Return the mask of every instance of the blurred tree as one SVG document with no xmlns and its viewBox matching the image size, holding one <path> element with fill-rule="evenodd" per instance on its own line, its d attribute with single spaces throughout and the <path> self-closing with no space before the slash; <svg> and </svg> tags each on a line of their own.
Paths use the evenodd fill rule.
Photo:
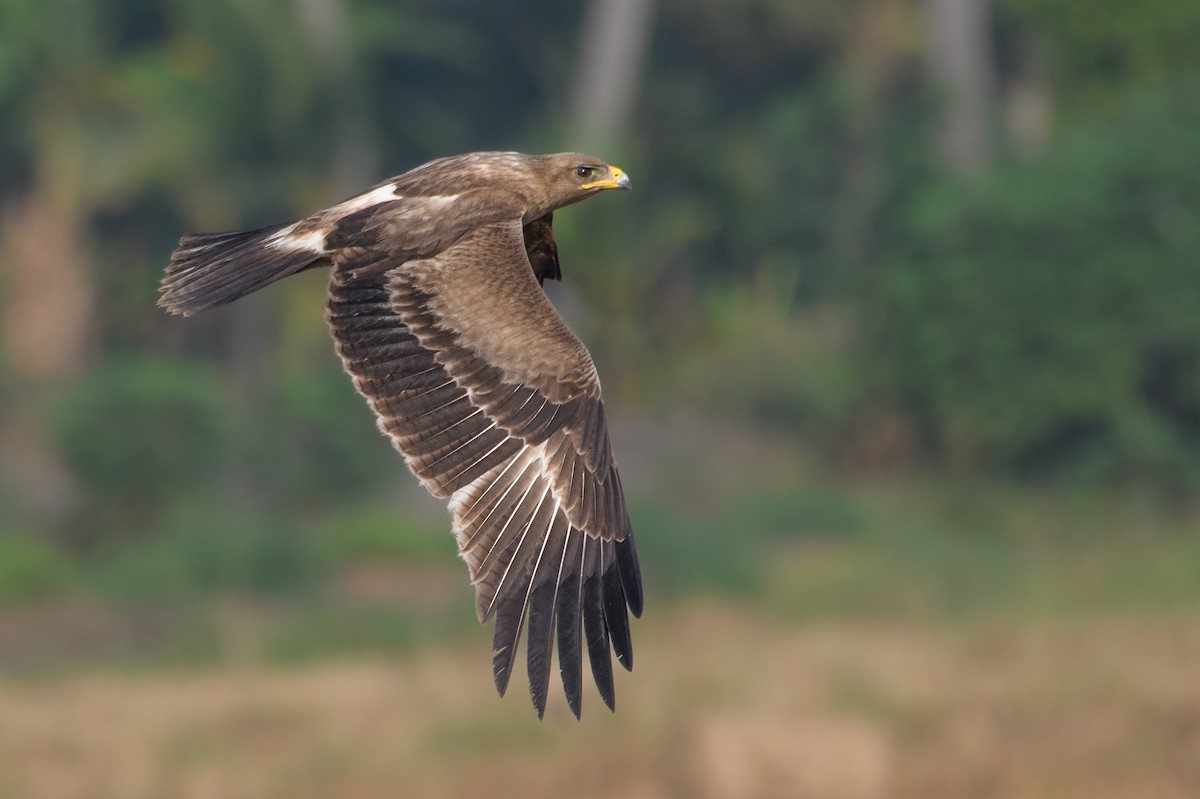
<svg viewBox="0 0 1200 799">
<path fill-rule="evenodd" d="M 324 66 L 323 73 L 330 99 L 336 104 L 330 109 L 334 128 L 332 184 L 338 193 L 348 195 L 378 180 L 378 154 L 367 122 L 368 98 L 363 88 L 366 83 L 359 61 L 355 57 L 355 41 L 351 38 L 347 5 L 343 0 L 295 0 L 301 21 L 319 59 Z"/>
<path fill-rule="evenodd" d="M 995 80 L 993 73 L 995 62 L 991 46 L 991 29 L 987 0 L 925 0 L 928 25 L 927 39 L 935 83 L 945 94 L 945 107 L 938 140 L 942 157 L 953 170 L 963 173 L 978 173 L 991 158 L 990 134 Z"/>
<path fill-rule="evenodd" d="M 1121 105 L 1131 92 L 1138 93 L 1149 86 L 1169 84 L 1180 76 L 1200 72 L 1200 49 L 1194 45 L 1200 33 L 1200 5 L 1190 0 L 1143 0 L 1137 3 L 1103 0 L 1082 4 L 1074 0 L 1004 0 L 1004 6 L 1025 26 L 1025 34 L 1045 43 L 1050 67 L 1058 90 L 1055 97 L 1071 112 L 1111 112 Z"/>
<path fill-rule="evenodd" d="M 1184 462 L 1152 442 L 1191 435 L 1192 331 L 1178 308 L 1190 295 L 1183 248 L 1190 206 L 1185 132 L 1182 94 L 1132 108 L 1140 95 L 1168 96 L 1170 86 L 1199 71 L 1200 6 L 1190 0 L 1081 6 L 1069 0 L 808 0 L 693 1 L 493 4 L 478 0 L 398 4 L 383 0 L 0 0 L 0 396 L 5 496 L 62 505 L 71 485 L 53 465 L 66 457 L 87 498 L 100 493 L 78 450 L 43 432 L 54 396 L 121 395 L 107 373 L 133 351 L 212 370 L 232 424 L 254 441 L 221 436 L 223 475 L 258 467 L 262 451 L 331 452 L 273 476 L 248 501 L 281 507 L 299 493 L 319 504 L 346 475 L 385 480 L 402 466 L 368 443 L 367 419 L 338 371 L 320 316 L 322 276 L 305 275 L 236 307 L 182 323 L 154 309 L 156 278 L 180 231 L 261 225 L 296 217 L 431 157 L 478 148 L 585 149 L 591 131 L 612 138 L 596 145 L 633 174 L 637 192 L 555 220 L 567 270 L 565 309 L 587 307 L 606 334 L 584 336 L 604 365 L 607 391 L 647 394 L 686 371 L 695 400 L 720 413 L 770 420 L 836 451 L 840 441 L 876 440 L 875 419 L 912 418 L 934 455 L 1000 469 L 1033 462 L 1082 462 L 1078 452 L 1104 450 L 1115 464 Z M 939 109 L 961 112 L 965 164 L 991 164 L 978 188 L 946 183 L 933 146 Z M 1010 110 L 1008 129 L 1030 163 L 1013 167 L 1001 140 L 988 140 L 996 94 Z M 170 425 L 179 395 L 138 393 L 140 418 Z M 958 82 L 964 102 L 939 107 L 926 56 L 942 51 L 940 75 Z M 78 432 L 100 449 L 147 433 L 112 429 Z M 1071 132 L 1120 118 L 1119 131 Z M 155 490 L 182 492 L 199 481 L 170 481 Z M 1131 335 L 1103 320 L 1139 325 Z M 1164 152 L 1138 149 L 1139 134 Z M 1001 313 L 1007 296 L 1021 313 Z M 1061 129 L 1048 138 L 1050 111 Z"/>
<path fill-rule="evenodd" d="M 56 404 L 50 428 L 57 446 L 79 480 L 88 498 L 86 511 L 73 520 L 69 537 L 77 545 L 94 546 L 103 537 L 137 537 L 159 513 L 194 491 L 210 491 L 220 486 L 220 476 L 228 467 L 232 428 L 227 400 L 222 397 L 221 384 L 210 371 L 187 364 L 138 359 L 117 363 Z"/>
<path fill-rule="evenodd" d="M 1064 137 L 1042 161 L 997 173 L 968 192 L 947 184 L 929 193 L 910 211 L 907 241 L 896 248 L 878 304 L 873 308 L 878 364 L 940 453 L 954 462 L 1043 473 L 1065 472 L 1096 477 L 1135 477 L 1177 486 L 1193 484 L 1200 474 L 1200 278 L 1194 262 L 1200 243 L 1200 152 L 1193 144 L 1200 120 L 1195 82 L 1143 99 L 1117 120 Z"/>
<path fill-rule="evenodd" d="M 100 76 L 101 51 L 89 10 L 70 3 L 25 4 L 7 1 L 0 10 L 0 115 L 25 124 L 20 130 L 8 124 L 0 143 L 0 160 L 16 167 L 0 176 L 0 259 L 6 266 L 0 277 L 0 359 L 5 377 L 21 387 L 21 393 L 6 392 L 9 406 L 0 421 L 0 439 L 3 443 L 1 473 L 9 474 L 28 504 L 46 510 L 71 504 L 73 494 L 52 448 L 39 435 L 38 417 L 49 395 L 60 388 L 82 367 L 93 337 L 94 284 L 86 257 L 89 178 L 85 136 L 78 123 L 79 108 L 89 102 Z"/>
<path fill-rule="evenodd" d="M 652 24 L 654 0 L 592 0 L 584 17 L 580 34 L 581 55 L 574 99 L 574 133 L 579 149 L 589 152 L 604 151 L 628 133 L 627 127 L 641 81 L 645 50 Z"/>
</svg>

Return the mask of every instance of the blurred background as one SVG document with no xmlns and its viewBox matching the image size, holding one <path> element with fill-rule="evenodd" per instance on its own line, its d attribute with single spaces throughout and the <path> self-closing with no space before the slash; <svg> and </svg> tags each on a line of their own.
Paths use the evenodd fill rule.
<svg viewBox="0 0 1200 799">
<path fill-rule="evenodd" d="M 1194 797 L 1200 794 L 1200 42 L 1200 5 L 1193 0 L 601 0 L 504 4 L 474 0 L 0 0 L 0 796 L 60 799 L 460 796 L 801 797 L 844 799 L 971 797 Z M 555 215 L 565 282 L 546 288 L 598 360 L 649 591 L 645 618 L 635 625 L 636 671 L 618 676 L 615 716 L 589 687 L 580 724 L 556 692 L 540 724 L 519 688 L 498 701 L 489 672 L 490 631 L 479 629 L 443 506 L 423 495 L 342 373 L 323 324 L 324 274 L 305 273 L 227 308 L 183 321 L 155 309 L 157 280 L 180 234 L 290 221 L 434 157 L 477 149 L 588 150 L 628 170 L 636 187 Z"/>
</svg>

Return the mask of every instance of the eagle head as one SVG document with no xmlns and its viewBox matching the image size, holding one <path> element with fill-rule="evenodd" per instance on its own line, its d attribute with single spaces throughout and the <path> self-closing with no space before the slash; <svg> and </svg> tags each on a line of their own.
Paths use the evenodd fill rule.
<svg viewBox="0 0 1200 799">
<path fill-rule="evenodd" d="M 606 189 L 631 190 L 631 181 L 623 170 L 594 157 L 578 153 L 559 153 L 551 155 L 534 156 L 532 160 L 539 180 L 542 196 L 537 204 L 547 211 L 577 202 Z"/>
</svg>

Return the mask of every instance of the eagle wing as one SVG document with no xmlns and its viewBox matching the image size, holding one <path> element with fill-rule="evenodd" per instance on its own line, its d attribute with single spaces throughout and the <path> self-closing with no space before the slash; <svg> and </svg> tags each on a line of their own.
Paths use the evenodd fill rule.
<svg viewBox="0 0 1200 799">
<path fill-rule="evenodd" d="M 565 695 L 574 715 L 580 715 L 583 639 L 599 692 L 609 708 L 615 707 L 610 648 L 627 670 L 633 665 L 627 610 L 640 616 L 643 595 L 637 558 L 617 468 L 610 447 L 599 383 L 590 355 L 553 308 L 538 284 L 543 276 L 557 277 L 547 267 L 534 272 L 519 219 L 474 229 L 434 257 L 411 260 L 381 244 L 334 252 L 327 316 L 340 357 L 386 433 L 425 487 L 435 496 L 448 499 L 460 555 L 467 562 L 481 622 L 495 615 L 493 671 L 501 695 L 508 685 L 523 627 L 527 624 L 527 665 L 532 699 L 540 717 L 544 711 L 555 637 Z M 530 246 L 554 245 L 548 222 Z"/>
</svg>

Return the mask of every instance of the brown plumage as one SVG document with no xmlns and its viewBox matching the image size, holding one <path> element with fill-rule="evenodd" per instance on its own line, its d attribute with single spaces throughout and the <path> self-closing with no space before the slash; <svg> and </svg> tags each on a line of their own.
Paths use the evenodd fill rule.
<svg viewBox="0 0 1200 799">
<path fill-rule="evenodd" d="M 160 306 L 183 316 L 228 302 L 287 275 L 315 266 L 333 266 L 326 314 L 339 356 L 388 436 L 426 489 L 448 501 L 460 553 L 468 566 L 481 622 L 495 616 L 493 672 L 501 696 L 507 688 L 524 625 L 530 692 L 539 716 L 543 715 L 555 640 L 566 699 L 577 717 L 581 709 L 583 642 L 599 692 L 610 709 L 615 705 L 610 650 L 627 670 L 633 665 L 627 610 L 638 617 L 642 607 L 641 579 L 628 514 L 608 436 L 599 381 L 591 357 L 550 304 L 539 284 L 561 276 L 551 212 L 607 188 L 630 188 L 621 170 L 582 154 L 479 153 L 436 160 L 295 223 L 249 231 L 184 236 L 162 281 Z"/>
</svg>

